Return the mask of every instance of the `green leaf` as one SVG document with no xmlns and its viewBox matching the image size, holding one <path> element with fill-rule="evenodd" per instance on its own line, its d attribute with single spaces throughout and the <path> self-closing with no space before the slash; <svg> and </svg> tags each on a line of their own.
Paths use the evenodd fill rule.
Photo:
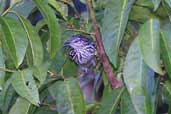
<svg viewBox="0 0 171 114">
<path fill-rule="evenodd" d="M 21 15 L 25 17 L 28 17 L 31 12 L 35 7 L 35 4 L 31 1 L 33 0 L 12 0 L 13 2 L 13 3 L 15 3 L 15 4 L 14 4 L 13 5 L 12 10 L 15 11 Z M 14 18 L 17 18 L 15 16 L 9 13 L 6 15 L 6 16 Z M 16 2 L 18 4 L 16 5 L 15 6 Z"/>
<path fill-rule="evenodd" d="M 60 13 L 62 17 L 66 20 L 66 19 L 65 15 L 66 17 L 68 13 L 68 8 L 66 4 L 60 2 L 55 0 L 48 0 L 48 2 L 56 11 Z"/>
<path fill-rule="evenodd" d="M 30 103 L 26 100 L 20 97 L 18 98 L 17 99 L 15 103 L 12 107 L 9 112 L 9 114 L 28 114 L 29 109 L 31 105 L 31 103 Z"/>
<path fill-rule="evenodd" d="M 124 34 L 125 29 L 127 24 L 129 13 L 135 0 L 109 0 L 109 2 L 107 3 L 105 11 L 103 20 L 102 21 L 102 34 L 104 46 L 107 54 L 112 64 L 114 64 L 116 68 L 117 67 L 118 59 L 118 53 L 120 44 Z"/>
<path fill-rule="evenodd" d="M 147 21 L 153 14 L 151 12 L 148 8 L 145 8 L 140 5 L 137 5 L 133 6 L 129 16 L 129 19 L 134 21 L 143 23 Z"/>
<path fill-rule="evenodd" d="M 121 96 L 123 93 L 125 89 L 126 88 L 119 88 L 121 89 L 117 89 L 113 90 L 104 98 L 103 99 L 101 102 L 101 106 L 99 112 L 98 110 L 97 114 L 115 114 L 116 110 L 120 100 Z"/>
<path fill-rule="evenodd" d="M 39 81 L 41 86 L 43 84 L 46 79 L 49 65 L 49 63 L 45 63 L 39 66 L 33 67 L 33 74 Z"/>
<path fill-rule="evenodd" d="M 161 0 L 152 0 L 154 7 L 154 11 L 156 11 L 160 4 Z"/>
<path fill-rule="evenodd" d="M 0 68 L 5 69 L 5 63 L 4 56 L 2 50 L 2 44 L 0 42 Z M 1 70 L 0 71 L 0 92 L 2 89 L 2 87 L 4 83 L 5 79 L 5 71 Z"/>
<path fill-rule="evenodd" d="M 48 6 L 48 4 L 43 1 L 45 0 L 33 0 L 36 4 L 38 8 L 43 15 L 45 20 L 48 25 L 49 30 L 50 34 L 49 49 L 51 59 L 52 58 L 54 58 L 55 57 L 60 48 L 61 43 L 60 40 L 61 35 L 60 33 L 60 29 L 57 18 L 56 18 L 55 14 L 52 9 Z"/>
<path fill-rule="evenodd" d="M 38 66 L 42 64 L 44 54 L 43 56 L 43 49 L 42 44 L 40 38 L 38 34 L 35 30 L 35 29 L 27 19 L 26 19 L 22 16 L 17 15 L 22 23 L 25 30 L 27 34 L 27 36 L 29 40 L 29 48 L 31 49 L 31 53 L 34 67 L 35 66 Z"/>
<path fill-rule="evenodd" d="M 0 93 L 0 108 L 3 113 L 7 113 L 8 110 L 10 105 L 11 105 L 11 102 L 16 92 L 14 90 L 11 85 L 11 78 L 7 80 L 6 81 L 3 86 L 3 89 Z"/>
<path fill-rule="evenodd" d="M 161 31 L 161 44 L 160 42 L 161 46 L 161 53 L 162 51 L 161 55 L 163 59 L 163 61 L 165 65 L 165 67 L 170 77 L 171 77 L 171 68 L 170 70 L 171 66 L 171 45 L 170 47 L 171 39 L 170 35 L 171 31 L 171 24 L 170 23 L 166 23 L 168 24 L 164 25 Z"/>
<path fill-rule="evenodd" d="M 145 64 L 141 55 L 140 50 L 138 44 L 138 39 L 135 39 L 130 48 L 126 57 L 125 64 L 123 72 L 124 81 L 126 85 L 127 89 L 129 93 L 133 104 L 137 113 L 140 114 L 155 114 L 155 85 L 156 87 L 154 76 L 154 72 Z"/>
<path fill-rule="evenodd" d="M 171 0 L 165 0 L 165 1 L 169 6 L 171 9 Z"/>
<path fill-rule="evenodd" d="M 166 81 L 163 86 L 164 86 L 164 87 L 168 92 L 171 97 L 171 82 L 170 81 Z"/>
<path fill-rule="evenodd" d="M 28 45 L 28 41 L 26 33 L 24 30 L 24 29 L 20 23 L 16 20 L 8 18 L 1 17 L 0 20 L 0 24 L 2 25 L 2 29 L 4 33 L 5 36 L 4 41 L 6 42 L 9 52 L 14 63 L 17 68 L 19 67 L 19 66 L 23 61 L 26 51 L 26 49 Z"/>
<path fill-rule="evenodd" d="M 127 90 L 126 89 L 123 93 L 122 97 L 121 98 L 121 106 L 120 104 L 121 108 L 120 106 L 121 110 L 121 114 L 137 114 L 135 109 L 133 105 L 129 94 Z"/>
<path fill-rule="evenodd" d="M 83 98 L 81 91 L 79 87 L 79 85 L 76 79 L 72 78 L 70 78 L 64 81 L 65 82 L 59 81 L 57 82 L 49 88 L 49 90 L 53 97 L 56 97 L 57 109 L 58 113 L 61 114 L 85 114 L 85 106 Z"/>
<path fill-rule="evenodd" d="M 6 3 L 5 5 L 6 1 L 5 3 L 6 0 L 0 0 L 0 13 L 1 15 L 4 10 L 5 8 Z"/>
<path fill-rule="evenodd" d="M 13 79 L 12 84 L 17 93 L 22 97 L 26 98 L 29 101 L 33 104 L 37 105 L 38 107 L 39 103 L 39 98 L 38 89 L 32 75 L 32 71 L 28 69 L 27 70 L 21 71 L 20 71 L 13 73 L 12 78 Z"/>
<path fill-rule="evenodd" d="M 159 44 L 160 39 L 160 35 L 159 31 L 160 27 L 160 23 L 159 20 L 155 19 L 150 19 L 150 20 L 146 22 L 146 23 L 141 26 L 138 37 L 139 41 L 140 49 L 142 56 L 146 64 L 156 72 L 160 74 L 163 74 L 161 69 L 160 66 L 160 42 Z"/>
</svg>

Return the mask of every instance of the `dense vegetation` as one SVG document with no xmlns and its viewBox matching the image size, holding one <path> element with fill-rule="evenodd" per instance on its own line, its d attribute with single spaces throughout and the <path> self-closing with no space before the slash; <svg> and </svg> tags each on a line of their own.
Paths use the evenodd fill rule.
<svg viewBox="0 0 171 114">
<path fill-rule="evenodd" d="M 0 114 L 158 114 L 171 113 L 171 0 L 0 0 L 0 92 Z M 75 56 L 76 52 L 72 49 L 65 46 L 76 34 L 85 45 L 79 47 L 78 52 L 88 44 L 97 50 L 92 51 L 91 60 L 92 63 L 80 64 L 81 58 L 80 55 Z M 89 53 L 82 50 L 81 54 L 87 57 Z M 80 45 L 82 44 L 74 41 L 75 45 Z M 76 59 L 77 56 L 80 60 Z"/>
</svg>

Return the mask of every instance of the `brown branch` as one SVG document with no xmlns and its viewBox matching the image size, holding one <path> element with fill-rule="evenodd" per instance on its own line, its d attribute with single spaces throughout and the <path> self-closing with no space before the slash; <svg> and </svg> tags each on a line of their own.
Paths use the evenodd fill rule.
<svg viewBox="0 0 171 114">
<path fill-rule="evenodd" d="M 96 40 L 97 44 L 97 52 L 100 58 L 104 68 L 105 72 L 107 76 L 108 80 L 113 88 L 118 88 L 122 86 L 123 84 L 122 82 L 116 79 L 116 75 L 115 75 L 111 66 L 109 62 L 108 56 L 106 55 L 102 40 L 102 38 L 99 26 L 98 26 L 95 14 L 93 9 L 92 0 L 87 0 L 88 9 L 89 11 L 90 17 L 92 21 L 94 36 Z"/>
</svg>

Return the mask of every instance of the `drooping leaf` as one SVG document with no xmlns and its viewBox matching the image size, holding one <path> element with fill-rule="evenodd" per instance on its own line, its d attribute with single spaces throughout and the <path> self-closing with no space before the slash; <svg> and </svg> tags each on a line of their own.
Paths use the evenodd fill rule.
<svg viewBox="0 0 171 114">
<path fill-rule="evenodd" d="M 121 100 L 121 108 L 120 106 L 121 110 L 121 114 L 138 114 L 135 109 L 132 103 L 131 99 L 127 90 L 125 90 L 122 95 Z"/>
<path fill-rule="evenodd" d="M 26 49 L 28 45 L 28 41 L 26 33 L 24 30 L 24 29 L 20 23 L 16 20 L 10 18 L 6 18 L 2 17 L 0 19 L 0 24 L 2 25 L 2 29 L 5 37 L 4 40 L 6 43 L 9 51 L 9 55 L 10 54 L 13 61 L 16 67 L 18 68 L 19 66 L 23 61 L 26 51 Z"/>
<path fill-rule="evenodd" d="M 125 89 L 126 88 L 119 88 L 121 89 L 116 89 L 111 91 L 106 97 L 102 99 L 101 104 L 100 110 L 96 113 L 98 114 L 115 114 L 116 112 L 117 107 L 119 103 L 121 96 L 123 93 Z"/>
<path fill-rule="evenodd" d="M 160 42 L 161 46 L 161 53 L 162 51 L 161 55 L 163 59 L 163 61 L 165 65 L 165 67 L 170 77 L 171 77 L 171 68 L 170 70 L 171 66 L 171 44 L 170 46 L 171 40 L 170 36 L 171 30 L 170 31 L 171 27 L 171 24 L 169 23 L 168 23 L 164 26 L 163 27 L 161 31 L 161 41 L 160 39 L 161 43 Z"/>
<path fill-rule="evenodd" d="M 160 4 L 161 0 L 152 0 L 154 7 L 154 11 L 156 11 Z"/>
<path fill-rule="evenodd" d="M 15 103 L 12 107 L 9 112 L 9 114 L 28 114 L 29 109 L 31 105 L 31 103 L 25 99 L 24 99 L 20 97 L 18 98 L 17 99 Z"/>
<path fill-rule="evenodd" d="M 155 85 L 154 72 L 145 64 L 141 55 L 138 43 L 138 39 L 136 39 L 132 44 L 129 50 L 127 55 L 123 72 L 124 81 L 126 85 L 127 89 L 129 93 L 133 104 L 137 113 L 138 114 L 155 114 Z"/>
<path fill-rule="evenodd" d="M 30 47 L 33 63 L 33 65 L 36 66 L 41 65 L 43 60 L 43 55 L 44 57 L 43 53 L 43 49 L 42 44 L 40 38 L 35 30 L 35 29 L 27 19 L 26 19 L 22 16 L 20 16 L 18 15 L 19 18 L 22 23 L 25 30 L 27 34 L 27 36 L 29 40 L 29 49 Z"/>
<path fill-rule="evenodd" d="M 112 64 L 114 64 L 116 68 L 118 61 L 118 53 L 120 44 L 123 37 L 127 22 L 129 14 L 130 11 L 135 0 L 109 0 L 109 2 L 107 3 L 105 11 L 103 20 L 102 21 L 102 34 L 104 46 L 107 54 Z"/>
<path fill-rule="evenodd" d="M 53 11 L 44 0 L 33 0 L 36 4 L 38 8 L 43 15 L 46 22 L 48 26 L 50 34 L 49 45 L 48 49 L 49 48 L 50 57 L 53 58 L 54 58 L 59 50 L 60 46 L 60 29 L 57 18 L 56 17 L 54 12 Z"/>
<path fill-rule="evenodd" d="M 18 71 L 14 73 L 13 72 L 12 78 L 13 82 L 12 80 L 12 84 L 17 93 L 22 97 L 23 97 L 29 101 L 33 104 L 35 105 L 39 105 L 39 98 L 38 89 L 32 75 L 32 71 L 28 69 L 23 71 Z"/>
<path fill-rule="evenodd" d="M 49 88 L 49 90 L 53 97 L 56 97 L 57 109 L 58 113 L 61 114 L 85 114 L 85 106 L 83 98 L 81 91 L 79 87 L 79 85 L 76 79 L 72 78 L 70 78 L 64 81 L 65 82 L 59 81 L 57 82 Z"/>
<path fill-rule="evenodd" d="M 155 19 L 150 19 L 150 20 L 146 22 L 146 23 L 141 26 L 138 37 L 139 41 L 140 49 L 142 56 L 146 64 L 152 69 L 156 72 L 160 74 L 163 74 L 161 69 L 160 66 L 160 42 L 159 44 L 160 39 L 160 35 L 159 31 L 160 27 L 160 23 L 159 20 Z"/>
<path fill-rule="evenodd" d="M 171 6 L 171 0 L 165 0 L 165 1 L 169 6 L 170 8 Z"/>
</svg>

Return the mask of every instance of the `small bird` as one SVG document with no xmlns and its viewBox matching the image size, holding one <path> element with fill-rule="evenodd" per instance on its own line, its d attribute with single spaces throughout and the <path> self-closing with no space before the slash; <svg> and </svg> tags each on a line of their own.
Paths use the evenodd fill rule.
<svg viewBox="0 0 171 114">
<path fill-rule="evenodd" d="M 69 40 L 64 43 L 64 47 L 69 47 L 69 57 L 77 64 L 81 66 L 83 66 L 87 64 L 92 63 L 93 66 L 95 64 L 94 60 L 96 49 L 95 43 L 90 39 L 80 34 L 76 34 L 78 35 L 73 35 Z"/>
<path fill-rule="evenodd" d="M 95 55 L 96 51 L 96 47 L 95 42 L 91 39 L 84 36 L 80 34 L 76 34 L 78 35 L 74 35 L 68 40 L 64 43 L 64 47 L 69 49 L 68 52 L 69 50 L 68 54 L 72 61 L 73 60 L 78 66 L 78 77 L 79 83 L 83 93 L 85 101 L 88 103 L 99 101 L 102 95 L 103 87 L 103 83 L 101 75 L 102 74 L 98 72 L 97 75 L 92 68 L 96 66 Z M 97 94 L 94 94 L 95 93 Z"/>
</svg>

